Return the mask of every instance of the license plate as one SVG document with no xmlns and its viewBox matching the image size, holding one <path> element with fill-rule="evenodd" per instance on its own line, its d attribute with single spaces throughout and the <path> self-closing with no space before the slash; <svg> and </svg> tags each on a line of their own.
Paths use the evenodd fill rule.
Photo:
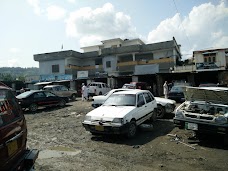
<svg viewBox="0 0 228 171">
<path fill-rule="evenodd" d="M 186 129 L 193 130 L 198 130 L 198 124 L 192 123 L 186 123 L 185 126 Z"/>
<path fill-rule="evenodd" d="M 100 131 L 104 131 L 104 127 L 99 125 L 95 125 L 95 130 Z"/>
<path fill-rule="evenodd" d="M 11 142 L 7 145 L 8 151 L 8 156 L 10 156 L 17 151 L 18 148 L 17 141 L 13 141 Z"/>
</svg>

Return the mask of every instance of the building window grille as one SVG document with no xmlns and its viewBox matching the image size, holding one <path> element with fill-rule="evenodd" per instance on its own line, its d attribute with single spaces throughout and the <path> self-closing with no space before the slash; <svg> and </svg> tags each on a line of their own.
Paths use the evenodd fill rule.
<svg viewBox="0 0 228 171">
<path fill-rule="evenodd" d="M 52 65 L 52 73 L 59 73 L 59 65 Z"/>
<path fill-rule="evenodd" d="M 111 68 L 111 61 L 106 61 L 106 68 Z"/>
</svg>

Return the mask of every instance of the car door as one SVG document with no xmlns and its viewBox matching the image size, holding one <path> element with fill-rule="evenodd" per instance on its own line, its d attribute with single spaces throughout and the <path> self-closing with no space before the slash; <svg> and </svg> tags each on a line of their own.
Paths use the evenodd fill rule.
<svg viewBox="0 0 228 171">
<path fill-rule="evenodd" d="M 145 101 L 145 97 L 144 99 L 143 93 L 138 93 L 137 95 L 136 102 L 137 106 L 133 115 L 134 115 L 134 117 L 136 120 L 137 125 L 141 124 L 142 123 L 146 120 L 147 106 L 146 102 Z"/>
<path fill-rule="evenodd" d="M 60 92 L 62 93 L 62 97 L 70 97 L 71 96 L 70 92 L 71 93 L 68 88 L 64 86 L 60 86 Z"/>
<path fill-rule="evenodd" d="M 27 131 L 26 126 L 25 119 L 22 113 L 22 111 L 15 97 L 10 90 L 6 90 L 0 89 L 0 170 L 10 170 L 9 168 L 13 166 L 20 158 L 20 157 L 25 151 L 26 147 L 26 143 Z"/>
<path fill-rule="evenodd" d="M 146 109 L 146 113 L 149 114 L 153 112 L 156 105 L 156 102 L 154 98 L 151 93 L 147 92 L 145 92 L 144 94 L 143 92 L 146 102 L 147 106 Z"/>
<path fill-rule="evenodd" d="M 60 97 L 59 97 L 54 94 L 50 92 L 44 92 L 46 99 L 47 105 L 51 106 L 52 105 L 57 105 L 60 101 L 61 100 Z"/>
<path fill-rule="evenodd" d="M 34 103 L 35 103 L 39 106 L 46 106 L 50 104 L 49 100 L 46 98 L 46 96 L 43 91 L 37 91 L 39 92 L 35 92 L 33 95 L 33 99 L 32 97 Z"/>
</svg>

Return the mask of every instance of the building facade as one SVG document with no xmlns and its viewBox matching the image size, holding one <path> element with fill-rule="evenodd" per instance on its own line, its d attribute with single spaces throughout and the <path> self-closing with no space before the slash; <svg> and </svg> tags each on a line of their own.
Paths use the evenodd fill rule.
<svg viewBox="0 0 228 171">
<path fill-rule="evenodd" d="M 120 87 L 125 83 L 133 81 L 143 81 L 148 83 L 152 88 L 154 83 L 159 87 L 156 91 L 159 95 L 162 91 L 163 77 L 158 74 L 170 73 L 170 70 L 176 66 L 176 62 L 181 60 L 180 45 L 179 46 L 174 38 L 168 41 L 150 44 L 145 44 L 141 39 L 124 40 L 117 38 L 115 39 L 105 40 L 99 45 L 84 47 L 80 48 L 84 51 L 82 53 L 73 50 L 39 54 L 34 55 L 34 60 L 39 62 L 40 76 L 40 81 L 70 81 L 70 88 L 76 89 L 83 82 L 88 83 L 92 81 L 100 81 L 108 83 L 113 88 Z"/>
</svg>

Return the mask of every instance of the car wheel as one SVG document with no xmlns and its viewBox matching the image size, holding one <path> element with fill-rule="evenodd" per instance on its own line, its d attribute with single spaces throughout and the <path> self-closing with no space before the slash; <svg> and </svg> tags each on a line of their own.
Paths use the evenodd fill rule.
<svg viewBox="0 0 228 171">
<path fill-rule="evenodd" d="M 37 111 L 38 107 L 37 104 L 33 103 L 29 106 L 29 110 L 32 112 L 33 112 Z"/>
<path fill-rule="evenodd" d="M 127 137 L 130 138 L 134 137 L 136 134 L 137 130 L 137 126 L 135 121 L 131 121 L 128 128 Z"/>
<path fill-rule="evenodd" d="M 66 105 L 66 101 L 62 99 L 59 103 L 60 108 L 61 107 L 64 107 Z"/>
<path fill-rule="evenodd" d="M 158 105 L 157 108 L 157 118 L 159 118 L 159 119 L 164 117 L 165 113 L 165 110 L 163 106 L 162 105 Z"/>
<path fill-rule="evenodd" d="M 76 100 L 76 94 L 72 94 L 71 98 L 72 100 Z"/>
</svg>

